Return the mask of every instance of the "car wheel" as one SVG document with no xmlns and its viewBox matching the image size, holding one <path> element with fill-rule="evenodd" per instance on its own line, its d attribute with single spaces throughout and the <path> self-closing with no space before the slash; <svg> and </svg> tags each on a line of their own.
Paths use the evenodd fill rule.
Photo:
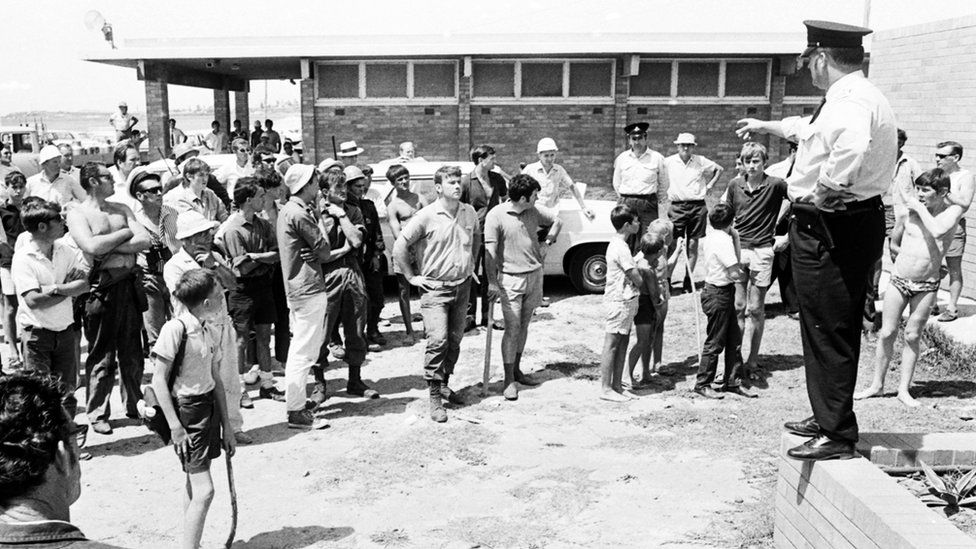
<svg viewBox="0 0 976 549">
<path fill-rule="evenodd" d="M 568 266 L 568 275 L 573 285 L 578 292 L 593 293 L 600 293 L 604 291 L 607 270 L 606 255 L 606 245 L 596 245 L 594 246 L 587 246 L 575 251 Z"/>
</svg>

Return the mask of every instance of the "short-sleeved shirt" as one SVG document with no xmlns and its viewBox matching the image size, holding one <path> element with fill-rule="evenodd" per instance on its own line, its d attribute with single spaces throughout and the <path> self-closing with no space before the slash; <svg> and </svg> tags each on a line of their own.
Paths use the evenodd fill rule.
<svg viewBox="0 0 976 549">
<path fill-rule="evenodd" d="M 53 182 L 49 180 L 44 171 L 28 177 L 24 197 L 35 196 L 47 201 L 56 203 L 63 207 L 71 202 L 82 202 L 87 198 L 87 194 L 81 186 L 78 180 L 64 172 L 60 172 Z"/>
<path fill-rule="evenodd" d="M 625 240 L 618 234 L 611 237 L 606 251 L 607 271 L 604 295 L 606 301 L 627 301 L 639 297 L 639 290 L 625 273 L 636 268 L 636 263 Z"/>
<path fill-rule="evenodd" d="M 669 185 L 668 196 L 671 201 L 693 201 L 704 200 L 706 195 L 706 186 L 710 179 L 705 172 L 715 169 L 719 167 L 716 163 L 700 155 L 692 155 L 686 164 L 677 153 L 664 159 L 664 165 L 668 172 Z"/>
<path fill-rule="evenodd" d="M 238 165 L 236 161 L 223 165 L 212 173 L 226 190 L 229 197 L 233 197 L 234 188 L 238 179 L 245 177 L 253 176 L 255 170 L 249 160 L 243 167 Z"/>
<path fill-rule="evenodd" d="M 300 257 L 301 249 L 307 249 L 315 253 L 329 245 L 319 228 L 315 209 L 293 195 L 279 211 L 276 232 L 282 270 L 288 299 L 299 299 L 325 292 L 326 288 L 321 266 L 318 262 L 308 263 Z"/>
<path fill-rule="evenodd" d="M 713 230 L 708 232 L 703 239 L 705 266 L 706 271 L 705 282 L 717 286 L 726 286 L 734 282 L 728 273 L 727 269 L 739 263 L 732 238 L 728 232 L 721 230 Z"/>
<path fill-rule="evenodd" d="M 914 189 L 914 181 L 922 172 L 918 162 L 904 154 L 897 161 L 891 186 L 882 197 L 884 205 L 898 205 L 903 204 L 902 193 L 912 193 Z M 901 189 L 901 193 L 897 192 L 897 189 Z"/>
<path fill-rule="evenodd" d="M 181 185 L 172 189 L 163 196 L 163 203 L 172 208 L 178 213 L 193 210 L 198 212 L 208 220 L 222 222 L 227 219 L 228 214 L 224 205 L 214 192 L 206 188 L 202 190 L 199 196 L 195 194 L 189 185 Z"/>
<path fill-rule="evenodd" d="M 28 291 L 40 290 L 46 286 L 65 283 L 68 274 L 74 269 L 85 270 L 84 262 L 80 252 L 56 240 L 53 244 L 52 258 L 48 259 L 40 250 L 34 240 L 30 239 L 14 253 L 11 270 L 12 279 L 18 296 L 24 296 Z M 25 300 L 21 300 L 17 315 L 17 321 L 23 326 L 29 326 L 56 331 L 66 330 L 74 321 L 72 298 L 67 298 L 42 308 L 31 308 Z"/>
<path fill-rule="evenodd" d="M 211 330 L 206 329 L 198 319 L 188 312 L 184 311 L 163 325 L 152 350 L 152 355 L 171 361 L 175 359 L 185 328 L 186 338 L 183 359 L 173 385 L 173 393 L 177 396 L 185 397 L 206 394 L 216 387 L 213 375 L 215 367 L 219 367 L 221 356 L 221 349 Z"/>
<path fill-rule="evenodd" d="M 42 520 L 40 521 L 0 523 L 0 546 L 44 548 L 73 549 L 122 549 L 117 546 L 110 545 L 88 540 L 82 532 L 75 526 L 68 522 L 59 520 Z"/>
<path fill-rule="evenodd" d="M 222 129 L 216 133 L 212 131 L 207 134 L 204 140 L 209 149 L 208 153 L 213 154 L 220 154 L 224 153 L 228 143 L 227 135 Z"/>
<path fill-rule="evenodd" d="M 666 193 L 669 186 L 668 172 L 664 165 L 664 157 L 659 153 L 648 148 L 639 157 L 631 150 L 625 151 L 616 157 L 614 162 L 613 187 L 619 195 L 637 195 L 644 196 L 661 193 Z M 660 196 L 661 200 L 667 196 Z"/>
<path fill-rule="evenodd" d="M 252 217 L 251 221 L 247 221 L 242 213 L 238 212 L 231 215 L 225 223 L 222 240 L 225 252 L 235 265 L 234 272 L 240 278 L 260 278 L 270 276 L 273 270 L 273 265 L 250 260 L 242 261 L 238 259 L 248 253 L 265 253 L 274 249 L 275 239 L 271 225 L 267 221 L 256 216 Z M 246 263 L 252 264 L 242 270 Z"/>
<path fill-rule="evenodd" d="M 787 184 L 783 179 L 767 176 L 755 189 L 750 190 L 746 181 L 738 176 L 730 182 L 727 191 L 728 202 L 733 206 L 735 213 L 735 227 L 739 235 L 742 248 L 748 249 L 772 246 L 774 239 L 774 231 L 780 207 L 787 196 Z"/>
<path fill-rule="evenodd" d="M 134 117 L 131 113 L 122 114 L 121 111 L 117 111 L 110 116 L 110 122 L 114 129 L 118 132 L 128 131 L 131 122 Z"/>
<path fill-rule="evenodd" d="M 501 203 L 507 196 L 507 186 L 503 177 L 497 173 L 489 171 L 488 176 L 491 195 L 489 196 L 477 175 L 473 172 L 462 177 L 461 186 L 461 202 L 471 205 L 477 214 L 480 226 L 484 230 L 487 213 Z"/>
<path fill-rule="evenodd" d="M 415 246 L 421 276 L 450 285 L 463 283 L 473 273 L 474 265 L 472 254 L 474 238 L 481 233 L 476 214 L 472 206 L 460 202 L 457 212 L 453 215 L 444 208 L 440 199 L 420 210 L 407 222 L 399 237 L 409 246 Z"/>
<path fill-rule="evenodd" d="M 537 204 L 551 209 L 557 206 L 564 191 L 570 190 L 574 183 L 571 178 L 563 167 L 554 163 L 548 174 L 543 167 L 541 162 L 535 162 L 525 166 L 521 173 L 529 175 L 539 182 L 541 189 L 538 194 Z"/>
<path fill-rule="evenodd" d="M 538 236 L 539 226 L 551 226 L 555 221 L 555 216 L 548 211 L 544 212 L 532 206 L 518 213 L 511 201 L 507 201 L 488 212 L 485 228 L 484 239 L 486 243 L 496 242 L 496 257 L 501 271 L 507 274 L 522 274 L 535 271 L 543 267 L 543 258 Z"/>
</svg>

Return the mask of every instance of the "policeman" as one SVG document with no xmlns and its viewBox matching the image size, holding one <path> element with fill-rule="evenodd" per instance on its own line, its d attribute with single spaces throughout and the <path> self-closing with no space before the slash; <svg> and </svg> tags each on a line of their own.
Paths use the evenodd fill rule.
<svg viewBox="0 0 976 549">
<path fill-rule="evenodd" d="M 856 379 L 860 344 L 860 321 L 871 264 L 880 257 L 884 235 L 884 212 L 881 197 L 891 183 L 897 148 L 896 122 L 888 101 L 861 71 L 864 55 L 861 38 L 871 33 L 871 29 L 824 21 L 806 21 L 809 45 L 798 59 L 798 68 L 807 65 L 814 85 L 827 93 L 813 116 L 779 121 L 740 120 L 736 133 L 747 140 L 751 134 L 764 133 L 798 141 L 798 150 L 792 174 L 788 178 L 790 200 L 794 202 L 790 232 L 794 277 L 798 294 L 807 388 L 814 416 L 801 421 L 785 423 L 786 430 L 813 438 L 787 452 L 794 459 L 815 460 L 853 457 L 858 430 L 852 399 Z"/>
</svg>

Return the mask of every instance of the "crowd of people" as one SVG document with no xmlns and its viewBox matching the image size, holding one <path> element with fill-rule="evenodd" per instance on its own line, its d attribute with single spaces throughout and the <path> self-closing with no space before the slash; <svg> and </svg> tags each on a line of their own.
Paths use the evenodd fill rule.
<svg viewBox="0 0 976 549">
<path fill-rule="evenodd" d="M 172 119 L 173 155 L 162 175 L 140 166 L 137 146 L 124 142 L 115 150 L 113 165 L 72 166 L 70 148 L 44 147 L 40 152 L 41 172 L 28 178 L 14 169 L 5 172 L 0 264 L 9 370 L 19 369 L 52 377 L 57 385 L 16 376 L 0 383 L 3 409 L 45 420 L 44 447 L 30 450 L 70 480 L 79 449 L 65 442 L 89 427 L 74 426 L 82 334 L 87 342 L 85 412 L 92 432 L 111 434 L 109 397 L 119 377 L 125 416 L 164 423 L 188 476 L 185 547 L 197 547 L 212 494 L 209 461 L 251 441 L 241 410 L 253 407 L 247 385 L 257 385 L 259 397 L 282 402 L 288 428 L 317 430 L 327 425 L 315 412 L 328 396 L 324 372 L 332 359 L 346 363 L 346 394 L 369 399 L 381 397 L 362 374 L 367 355 L 388 345 L 380 330 L 384 276 L 395 274 L 405 333 L 415 340 L 410 295 L 419 288 L 425 347 L 423 370 L 432 421 L 448 421 L 446 405 L 464 403 L 450 385 L 464 332 L 480 321 L 489 330 L 502 328 L 503 398 L 517 401 L 520 386 L 540 383 L 521 367 L 533 312 L 544 305 L 542 267 L 548 249 L 564 231 L 558 214 L 561 198 L 574 198 L 584 219 L 596 218 L 565 169 L 557 163 L 556 141 L 546 136 L 537 143 L 538 160 L 511 177 L 498 167 L 492 145 L 471 149 L 472 172 L 448 165 L 436 170 L 432 200 L 411 189 L 410 165 L 419 160 L 413 142 L 401 143 L 397 156 L 382 164 L 393 190 L 386 197 L 371 191 L 374 169 L 358 162 L 363 150 L 354 140 L 341 143 L 336 155 L 313 167 L 284 149 L 270 119 L 249 135 L 237 120 L 228 139 L 217 122 L 202 151 L 188 146 Z M 608 219 L 616 232 L 607 248 L 606 315 L 600 398 L 614 402 L 627 402 L 662 369 L 662 345 L 674 268 L 683 262 L 686 289 L 698 293 L 707 323 L 693 391 L 705 398 L 756 397 L 743 383 L 763 374 L 758 363 L 767 290 L 778 275 L 787 312 L 798 313 L 812 417 L 785 426 L 810 440 L 788 452 L 797 459 L 851 458 L 858 431 L 852 401 L 881 395 L 901 314 L 910 308 L 898 398 L 908 406 L 919 405 L 909 393 L 921 329 L 933 308 L 946 260 L 951 300 L 939 320 L 957 319 L 966 212 L 974 196 L 974 175 L 959 167 L 964 147 L 950 140 L 937 144 L 938 167 L 924 172 L 901 151 L 908 135 L 897 129 L 888 102 L 861 74 L 863 28 L 808 21 L 809 46 L 800 59 L 827 96 L 813 116 L 779 121 L 739 120 L 739 136 L 768 133 L 791 141 L 791 154 L 773 165 L 763 144 L 746 140 L 736 161 L 734 176 L 714 206 L 706 203 L 724 168 L 695 152 L 696 136 L 684 131 L 673 141 L 678 153 L 667 157 L 649 148 L 647 121 L 625 126 L 629 147 L 613 161 L 612 186 L 619 198 Z M 861 332 L 879 330 L 875 372 L 871 386 L 854 393 Z M 874 308 L 884 238 L 894 264 L 880 319 Z M 235 161 L 214 170 L 198 154 L 222 151 L 228 142 Z M 395 240 L 388 266 L 380 220 L 386 217 Z M 54 389 L 67 415 L 42 409 Z M 112 122 L 122 133 L 136 122 L 123 111 Z M 141 384 L 147 357 L 154 362 L 152 385 Z M 25 390 L 45 396 L 27 407 Z M 10 438 L 0 452 L 28 445 Z M 28 438 L 31 427 L 18 424 L 10 429 Z M 497 300 L 503 321 L 495 324 L 491 311 Z M 696 281 L 695 264 L 704 261 L 704 279 Z M 21 497 L 3 485 L 4 499 Z"/>
</svg>

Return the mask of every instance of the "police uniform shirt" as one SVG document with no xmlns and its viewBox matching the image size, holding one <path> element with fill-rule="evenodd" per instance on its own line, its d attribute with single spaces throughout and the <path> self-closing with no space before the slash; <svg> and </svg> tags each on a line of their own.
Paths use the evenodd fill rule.
<svg viewBox="0 0 976 549">
<path fill-rule="evenodd" d="M 664 165 L 664 157 L 659 153 L 648 148 L 639 157 L 631 150 L 626 150 L 615 158 L 612 185 L 619 195 L 636 195 L 647 196 L 653 194 L 658 194 L 660 198 L 667 195 L 669 184 L 668 172 Z"/>
<path fill-rule="evenodd" d="M 811 122 L 811 117 L 793 117 L 782 120 L 784 136 L 799 143 L 793 171 L 788 179 L 790 199 L 794 201 L 810 194 L 819 183 L 835 190 L 851 192 L 854 196 L 851 200 L 858 201 L 884 194 L 890 186 L 896 163 L 897 148 L 896 121 L 888 101 L 876 87 L 866 79 L 862 71 L 856 71 L 840 78 L 828 89 L 819 116 Z"/>
</svg>

